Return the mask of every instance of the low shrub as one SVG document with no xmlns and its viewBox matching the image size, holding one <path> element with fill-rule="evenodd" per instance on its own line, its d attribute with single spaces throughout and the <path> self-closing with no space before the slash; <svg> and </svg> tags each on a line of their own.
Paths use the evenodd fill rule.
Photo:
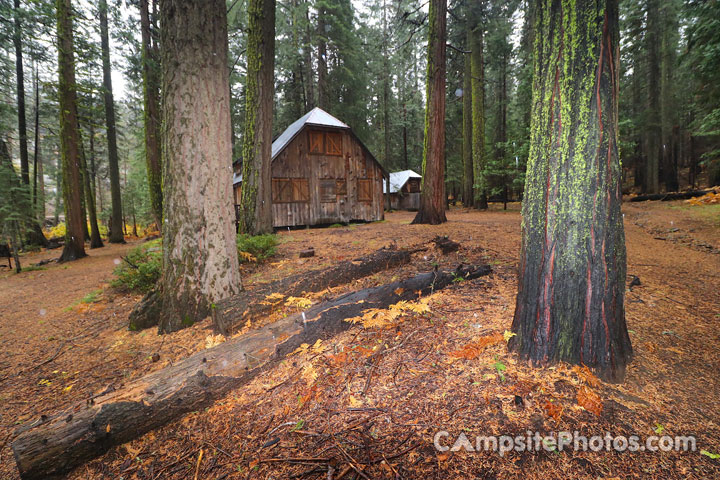
<svg viewBox="0 0 720 480">
<path fill-rule="evenodd" d="M 162 270 L 162 239 L 156 239 L 129 250 L 126 256 L 119 265 L 115 268 L 114 274 L 118 277 L 111 282 L 112 286 L 119 289 L 141 293 L 148 293 L 156 284 L 160 278 Z"/>
<path fill-rule="evenodd" d="M 236 241 L 240 263 L 263 261 L 276 254 L 276 249 L 278 242 L 276 235 L 272 234 L 268 234 L 253 236 L 245 234 L 238 234 Z"/>
<path fill-rule="evenodd" d="M 116 277 L 111 283 L 113 287 L 121 290 L 142 293 L 146 293 L 153 289 L 159 280 L 162 272 L 162 239 L 154 239 L 130 250 L 120 264 L 115 268 L 114 273 Z M 240 263 L 255 262 L 263 261 L 275 254 L 278 243 L 277 237 L 272 234 L 253 236 L 242 234 L 237 236 L 236 241 Z"/>
</svg>

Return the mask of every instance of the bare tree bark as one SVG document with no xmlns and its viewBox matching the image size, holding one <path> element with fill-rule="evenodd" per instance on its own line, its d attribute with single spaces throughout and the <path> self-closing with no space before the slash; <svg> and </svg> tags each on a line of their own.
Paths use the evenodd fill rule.
<svg viewBox="0 0 720 480">
<path fill-rule="evenodd" d="M 20 0 L 14 0 L 14 32 L 13 39 L 15 51 L 16 63 L 17 115 L 18 113 L 18 122 L 19 144 L 22 182 L 26 185 L 29 185 L 29 161 L 27 141 L 26 109 L 25 104 L 25 95 L 22 44 L 22 28 L 20 8 Z"/>
<path fill-rule="evenodd" d="M 66 228 L 65 242 L 60 261 L 68 261 L 75 260 L 86 256 L 84 244 L 86 225 L 83 209 L 80 146 L 80 138 L 78 127 L 72 18 L 71 0 L 58 0 L 56 4 L 58 51 L 58 73 L 59 77 L 58 88 L 60 119 L 60 141 L 62 164 L 62 186 Z"/>
<path fill-rule="evenodd" d="M 153 37 L 153 30 L 154 22 L 151 18 L 149 10 L 149 0 L 140 0 L 141 33 L 142 43 L 142 60 L 144 113 L 145 154 L 151 205 L 158 229 L 162 232 L 163 206 L 160 119 L 160 59 L 157 45 Z"/>
<path fill-rule="evenodd" d="M 423 173 L 421 198 L 419 210 L 412 223 L 417 224 L 439 224 L 447 221 L 445 213 L 446 206 L 445 183 L 445 98 L 447 0 L 430 0 L 429 11 L 429 33 L 426 98 L 427 98 L 423 160 Z"/>
<path fill-rule="evenodd" d="M 100 248 L 104 246 L 100 235 L 95 202 L 95 195 L 91 180 L 91 172 L 88 168 L 86 154 L 80 137 L 80 166 L 85 204 L 90 226 L 90 249 Z M 78 132 L 81 130 L 78 124 Z M 91 127 L 91 135 L 93 133 Z M 90 141 L 92 145 L 93 140 Z"/>
<path fill-rule="evenodd" d="M 463 143 L 462 147 L 463 167 L 463 203 L 465 207 L 472 207 L 474 204 L 474 196 L 473 192 L 474 180 L 472 146 L 472 136 L 473 132 L 472 113 L 472 63 L 470 53 L 465 53 L 463 57 L 464 61 L 463 84 Z M 466 49 L 471 51 L 472 35 L 471 31 L 472 27 L 471 15 L 468 13 L 466 21 Z"/>
<path fill-rule="evenodd" d="M 241 286 L 236 245 L 231 178 L 232 149 L 231 143 L 226 3 L 222 0 L 198 2 L 193 0 L 160 0 L 163 93 L 163 185 L 165 197 L 165 222 L 163 226 L 163 271 L 161 285 L 163 304 L 159 332 L 169 332 L 180 329 L 208 316 L 213 303 L 240 292 Z"/>
<path fill-rule="evenodd" d="M 122 227 L 122 203 L 120 186 L 119 163 L 116 135 L 115 113 L 111 72 L 110 54 L 107 11 L 107 0 L 100 0 L 98 5 L 100 20 L 101 42 L 103 72 L 104 100 L 106 127 L 108 147 L 108 164 L 110 181 L 111 201 L 111 215 L 109 225 L 109 243 L 125 243 Z"/>
<path fill-rule="evenodd" d="M 486 166 L 485 149 L 485 111 L 484 90 L 485 86 L 484 65 L 483 27 L 481 22 L 476 19 L 476 23 L 472 26 L 470 44 L 471 54 L 472 102 L 472 146 L 474 177 L 474 206 L 480 209 L 487 209 L 487 183 L 485 170 Z M 476 18 L 480 16 L 482 12 L 476 12 Z"/>
</svg>

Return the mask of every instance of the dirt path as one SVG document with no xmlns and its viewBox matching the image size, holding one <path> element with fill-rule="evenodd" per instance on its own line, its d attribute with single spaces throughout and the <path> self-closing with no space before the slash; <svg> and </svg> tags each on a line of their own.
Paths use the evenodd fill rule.
<svg viewBox="0 0 720 480">
<path fill-rule="evenodd" d="M 708 478 L 720 474 L 719 462 L 697 453 L 637 454 L 558 453 L 512 453 L 502 458 L 495 453 L 438 455 L 432 447 L 432 435 L 439 429 L 485 434 L 506 432 L 580 430 L 651 435 L 660 424 L 667 435 L 697 435 L 698 447 L 720 454 L 719 403 L 720 329 L 720 256 L 691 242 L 669 241 L 653 231 L 668 221 L 666 206 L 624 204 L 629 275 L 637 275 L 642 283 L 627 294 L 626 312 L 635 355 L 624 384 L 594 387 L 604 402 L 600 417 L 578 407 L 575 396 L 583 381 L 570 368 L 532 369 L 515 361 L 502 345 L 491 346 L 474 360 L 457 360 L 450 354 L 482 336 L 508 329 L 514 309 L 520 222 L 517 204 L 510 211 L 472 212 L 453 210 L 446 225 L 411 226 L 412 212 L 391 213 L 385 222 L 337 228 L 284 231 L 277 257 L 265 265 L 244 268 L 245 284 L 265 281 L 363 254 L 394 242 L 401 247 L 424 244 L 436 235 L 448 235 L 464 247 L 446 258 L 433 251 L 417 254 L 410 266 L 359 281 L 331 293 L 382 283 L 438 266 L 449 269 L 460 263 L 492 262 L 495 272 L 491 277 L 455 287 L 431 298 L 431 314 L 410 317 L 388 329 L 364 331 L 356 328 L 332 340 L 324 352 L 303 354 L 205 411 L 188 416 L 109 453 L 75 472 L 71 478 L 192 478 L 196 471 L 199 478 L 283 478 L 306 472 L 305 478 L 327 478 L 327 467 L 261 461 L 270 458 L 331 456 L 336 459 L 338 472 L 348 465 L 346 454 L 371 463 L 366 473 L 372 478 L 515 478 L 597 477 Z M 0 345 L 9 354 L 0 359 L 0 441 L 19 423 L 84 398 L 90 393 L 138 376 L 204 347 L 213 340 L 207 321 L 164 339 L 151 332 L 132 333 L 125 330 L 127 314 L 136 298 L 105 293 L 91 307 L 73 304 L 108 280 L 116 258 L 128 247 L 110 247 L 79 263 L 0 279 L 0 291 L 11 296 L 0 314 Z M 719 237 L 712 220 L 679 214 L 682 232 L 704 243 Z M 0 450 L 0 478 L 15 478 L 16 473 L 7 447 Z M 394 348 L 373 367 L 368 360 L 379 344 Z M 297 259 L 297 252 L 312 244 L 318 255 L 312 259 Z M 544 407 L 549 401 L 562 407 L 557 419 Z M 27 370 L 55 355 L 60 346 L 60 357 L 36 369 Z M 161 361 L 153 364 L 148 356 L 161 351 Z M 524 400 L 518 408 L 515 394 Z"/>
</svg>

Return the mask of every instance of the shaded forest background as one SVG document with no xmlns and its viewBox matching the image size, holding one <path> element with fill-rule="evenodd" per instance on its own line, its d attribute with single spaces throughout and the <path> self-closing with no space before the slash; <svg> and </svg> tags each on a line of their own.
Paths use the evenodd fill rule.
<svg viewBox="0 0 720 480">
<path fill-rule="evenodd" d="M 277 3 L 274 117 L 274 135 L 316 105 L 348 123 L 388 171 L 422 168 L 427 34 L 427 4 L 416 0 L 290 0 Z M 685 0 L 621 0 L 621 37 L 620 148 L 625 192 L 658 192 L 720 182 L 720 2 Z M 449 4 L 448 21 L 446 188 L 453 199 L 463 199 L 463 100 L 468 99 L 466 65 L 473 40 L 481 49 L 483 70 L 484 170 L 491 199 L 521 199 L 528 151 L 532 75 L 532 1 L 472 2 L 461 0 Z M 63 218 L 61 180 L 54 6 L 52 2 L 4 0 L 0 3 L 0 63 L 5 74 L 0 81 L 0 135 L 8 144 L 8 153 L 24 184 L 37 219 L 51 226 Z M 145 151 L 145 95 L 143 65 L 158 69 L 152 58 L 143 63 L 140 7 L 148 8 L 149 51 L 158 47 L 158 6 L 153 0 L 110 2 L 107 9 L 113 74 L 123 216 L 128 229 L 154 222 Z M 111 216 L 110 179 L 98 4 L 83 1 L 75 3 L 74 20 L 79 121 L 88 177 L 103 234 Z M 245 110 L 247 0 L 227 1 L 234 160 L 240 157 Z M 25 110 L 27 154 L 23 154 L 18 112 Z M 18 43 L 22 54 L 24 96 L 18 96 Z M 475 22 L 475 39 L 467 34 Z"/>
</svg>

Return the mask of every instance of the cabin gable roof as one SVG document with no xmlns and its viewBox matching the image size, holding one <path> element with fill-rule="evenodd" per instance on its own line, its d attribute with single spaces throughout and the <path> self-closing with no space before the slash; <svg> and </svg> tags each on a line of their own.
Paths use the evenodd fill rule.
<svg viewBox="0 0 720 480">
<path fill-rule="evenodd" d="M 421 176 L 412 170 L 403 170 L 405 171 L 394 172 L 389 174 L 390 193 L 398 193 L 411 178 L 422 178 Z M 387 187 L 384 183 L 383 187 L 384 189 L 384 193 L 387 193 Z"/>
<path fill-rule="evenodd" d="M 373 160 L 381 169 L 383 176 L 387 178 L 388 173 L 364 144 L 355 134 L 349 126 L 335 117 L 316 106 L 310 111 L 287 127 L 272 143 L 271 152 L 271 161 L 274 161 L 282 152 L 307 126 L 314 127 L 334 128 L 348 131 L 352 138 L 359 143 L 362 148 Z M 242 182 L 242 173 L 237 173 L 233 175 L 233 186 Z"/>
<path fill-rule="evenodd" d="M 318 107 L 316 107 L 294 122 L 289 126 L 273 141 L 271 151 L 271 157 L 273 161 L 290 143 L 303 129 L 307 125 L 326 127 L 330 127 L 350 130 L 350 127 L 333 116 Z"/>
</svg>

